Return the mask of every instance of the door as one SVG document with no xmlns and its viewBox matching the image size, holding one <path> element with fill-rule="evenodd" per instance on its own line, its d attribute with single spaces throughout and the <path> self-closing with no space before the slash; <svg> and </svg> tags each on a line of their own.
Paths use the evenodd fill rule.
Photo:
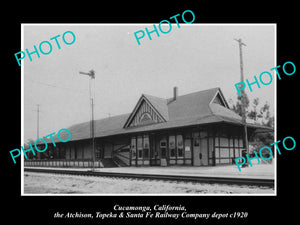
<svg viewBox="0 0 300 225">
<path fill-rule="evenodd" d="M 155 135 L 151 134 L 150 137 L 150 165 L 158 165 L 157 162 L 158 154 L 156 146 L 155 137 Z"/>
<path fill-rule="evenodd" d="M 113 145 L 110 143 L 105 143 L 104 148 L 104 157 L 102 158 L 112 158 Z"/>
<path fill-rule="evenodd" d="M 200 166 L 200 156 L 201 158 L 200 151 L 200 139 L 199 137 L 195 137 L 193 141 L 193 166 Z"/>
<path fill-rule="evenodd" d="M 208 164 L 208 151 L 207 140 L 206 138 L 202 138 L 200 141 L 200 152 L 201 156 L 200 163 L 201 166 L 207 166 Z"/>
<path fill-rule="evenodd" d="M 160 140 L 160 154 L 161 152 L 160 157 L 161 155 L 160 161 L 160 165 L 163 166 L 167 166 L 167 162 L 166 158 L 167 154 L 167 141 L 164 137 L 164 139 Z"/>
</svg>

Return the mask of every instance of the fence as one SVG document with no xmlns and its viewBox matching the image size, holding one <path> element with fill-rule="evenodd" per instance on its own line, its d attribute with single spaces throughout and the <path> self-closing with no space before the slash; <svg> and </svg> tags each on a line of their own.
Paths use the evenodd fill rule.
<svg viewBox="0 0 300 225">
<path fill-rule="evenodd" d="M 40 167 L 79 167 L 88 168 L 92 167 L 92 161 L 90 160 L 24 160 L 24 164 L 25 166 Z M 95 165 L 94 163 L 95 168 L 102 168 L 103 166 L 101 162 L 102 161 L 95 161 Z"/>
</svg>

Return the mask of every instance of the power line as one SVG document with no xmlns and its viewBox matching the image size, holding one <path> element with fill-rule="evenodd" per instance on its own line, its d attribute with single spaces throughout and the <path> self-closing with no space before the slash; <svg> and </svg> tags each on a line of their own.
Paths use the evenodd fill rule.
<svg viewBox="0 0 300 225">
<path fill-rule="evenodd" d="M 87 92 L 91 90 L 85 89 L 76 89 L 68 87 L 57 86 L 57 85 L 47 83 L 39 81 L 36 81 L 28 79 L 25 81 L 29 81 L 29 82 L 43 85 L 54 88 L 58 88 L 66 91 L 72 92 L 74 93 L 75 92 L 79 94 L 86 95 Z M 97 91 L 95 87 L 95 82 L 92 82 L 92 86 L 93 92 L 91 96 L 93 96 L 94 100 L 95 99 L 95 95 L 97 94 L 101 95 L 101 93 L 100 92 L 96 93 Z"/>
<path fill-rule="evenodd" d="M 52 84 L 47 83 L 38 81 L 28 80 L 29 82 L 43 85 L 50 87 L 64 89 L 62 90 L 74 92 L 82 94 L 86 94 L 87 93 L 83 92 L 83 90 L 88 91 L 87 89 L 80 90 L 72 88 L 59 86 Z"/>
</svg>

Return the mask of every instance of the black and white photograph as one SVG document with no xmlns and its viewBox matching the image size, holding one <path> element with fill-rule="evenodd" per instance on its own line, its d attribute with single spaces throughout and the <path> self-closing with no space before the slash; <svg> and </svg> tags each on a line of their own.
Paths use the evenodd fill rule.
<svg viewBox="0 0 300 225">
<path fill-rule="evenodd" d="M 158 25 L 148 24 L 60 24 L 22 24 L 23 44 L 28 50 L 23 60 L 24 116 L 24 149 L 29 149 L 23 162 L 23 195 L 56 195 L 123 195 L 276 195 L 275 179 L 276 155 L 267 149 L 259 153 L 259 149 L 274 142 L 275 94 L 275 83 L 266 75 L 261 80 L 269 85 L 255 83 L 255 76 L 276 67 L 276 24 L 185 24 L 179 25 L 166 23 Z M 244 90 L 240 91 L 234 85 L 244 81 Z M 137 32 L 147 34 L 138 40 Z"/>
<path fill-rule="evenodd" d="M 297 33 L 295 6 L 285 2 L 265 5 L 261 3 L 249 2 L 201 4 L 197 6 L 180 6 L 175 3 L 163 5 L 152 2 L 117 4 L 110 8 L 107 4 L 86 1 L 51 3 L 34 5 L 30 2 L 19 3 L 5 8 L 2 19 L 3 23 L 2 62 L 2 119 L 3 129 L 2 148 L 3 196 L 2 221 L 11 223 L 64 225 L 71 224 L 101 225 L 112 224 L 231 224 L 273 224 L 283 221 L 290 223 L 297 221 L 297 207 L 296 200 L 298 195 L 297 174 L 298 170 L 297 131 Z"/>
</svg>

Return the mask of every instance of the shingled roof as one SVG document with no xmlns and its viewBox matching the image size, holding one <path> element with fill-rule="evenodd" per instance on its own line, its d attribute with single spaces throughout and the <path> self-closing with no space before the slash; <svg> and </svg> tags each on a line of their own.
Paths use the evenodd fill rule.
<svg viewBox="0 0 300 225">
<path fill-rule="evenodd" d="M 225 99 L 220 88 L 213 88 L 176 97 L 176 99 L 166 99 L 144 94 L 140 99 L 132 112 L 128 114 L 124 114 L 103 119 L 96 120 L 94 125 L 95 129 L 94 133 L 95 137 L 103 137 L 121 134 L 149 131 L 195 125 L 223 122 L 238 124 L 242 124 L 242 118 L 236 113 L 229 109 L 228 104 Z M 141 101 L 142 98 L 151 104 L 164 119 L 166 121 L 133 127 L 126 127 L 125 125 L 134 115 Z M 68 128 L 71 134 L 71 141 L 86 139 L 90 139 L 90 122 L 79 123 Z M 55 142 L 59 142 L 58 137 L 54 137 Z M 253 127 L 262 128 L 262 126 L 250 125 Z M 68 139 L 63 137 L 61 132 L 62 139 Z"/>
</svg>

